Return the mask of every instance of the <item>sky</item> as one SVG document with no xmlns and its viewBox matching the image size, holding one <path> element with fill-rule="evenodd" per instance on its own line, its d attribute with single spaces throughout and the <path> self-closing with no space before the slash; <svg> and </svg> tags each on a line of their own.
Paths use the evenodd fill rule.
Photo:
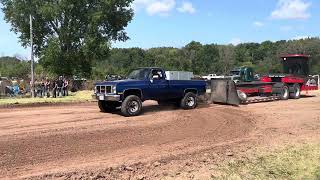
<svg viewBox="0 0 320 180">
<path fill-rule="evenodd" d="M 148 48 L 165 46 L 174 47 L 182 47 L 192 41 L 197 41 L 203 44 L 236 44 L 247 42 L 256 42 L 298 39 L 309 37 L 320 37 L 320 0 L 213 0 L 135 0 L 132 6 L 136 15 L 126 29 L 130 40 L 123 42 L 114 42 L 112 47 L 126 48 L 133 47 Z M 0 12 L 0 56 L 8 55 L 11 56 L 16 55 L 27 58 L 29 57 L 29 49 L 24 49 L 20 44 L 17 35 L 10 31 L 10 25 L 3 20 L 4 13 Z"/>
</svg>

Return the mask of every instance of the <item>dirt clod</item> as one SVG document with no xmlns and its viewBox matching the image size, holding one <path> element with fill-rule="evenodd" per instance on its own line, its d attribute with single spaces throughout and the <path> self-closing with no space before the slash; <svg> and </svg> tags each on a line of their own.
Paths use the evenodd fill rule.
<svg viewBox="0 0 320 180">
<path fill-rule="evenodd" d="M 228 151 L 227 153 L 226 151 L 226 155 L 229 156 L 234 156 L 233 152 Z"/>
</svg>

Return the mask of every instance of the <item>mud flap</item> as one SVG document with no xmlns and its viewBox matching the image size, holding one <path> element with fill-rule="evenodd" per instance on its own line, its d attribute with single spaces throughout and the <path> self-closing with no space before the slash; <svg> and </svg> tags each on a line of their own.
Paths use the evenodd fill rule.
<svg viewBox="0 0 320 180">
<path fill-rule="evenodd" d="M 214 103 L 220 103 L 232 105 L 240 105 L 241 101 L 238 96 L 237 90 L 234 81 L 230 80 L 211 80 L 211 102 Z"/>
</svg>

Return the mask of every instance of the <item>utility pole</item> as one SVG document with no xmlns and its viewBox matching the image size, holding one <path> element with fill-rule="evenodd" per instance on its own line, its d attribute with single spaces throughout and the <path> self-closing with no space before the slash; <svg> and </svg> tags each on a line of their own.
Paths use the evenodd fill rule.
<svg viewBox="0 0 320 180">
<path fill-rule="evenodd" d="M 33 43 L 33 27 L 32 20 L 32 16 L 30 13 L 30 36 L 31 52 L 31 84 L 30 82 L 31 88 L 31 95 L 33 99 L 35 96 L 35 92 L 34 79 L 35 81 L 34 76 L 34 54 L 33 50 L 34 52 Z"/>
</svg>

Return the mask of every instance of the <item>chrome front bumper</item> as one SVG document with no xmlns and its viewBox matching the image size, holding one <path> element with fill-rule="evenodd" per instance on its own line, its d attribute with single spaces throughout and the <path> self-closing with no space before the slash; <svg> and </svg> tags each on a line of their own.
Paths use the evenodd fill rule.
<svg viewBox="0 0 320 180">
<path fill-rule="evenodd" d="M 101 101 L 120 101 L 120 95 L 116 95 L 106 94 L 108 95 L 104 94 L 94 94 L 92 95 L 93 99 L 95 99 Z"/>
</svg>

